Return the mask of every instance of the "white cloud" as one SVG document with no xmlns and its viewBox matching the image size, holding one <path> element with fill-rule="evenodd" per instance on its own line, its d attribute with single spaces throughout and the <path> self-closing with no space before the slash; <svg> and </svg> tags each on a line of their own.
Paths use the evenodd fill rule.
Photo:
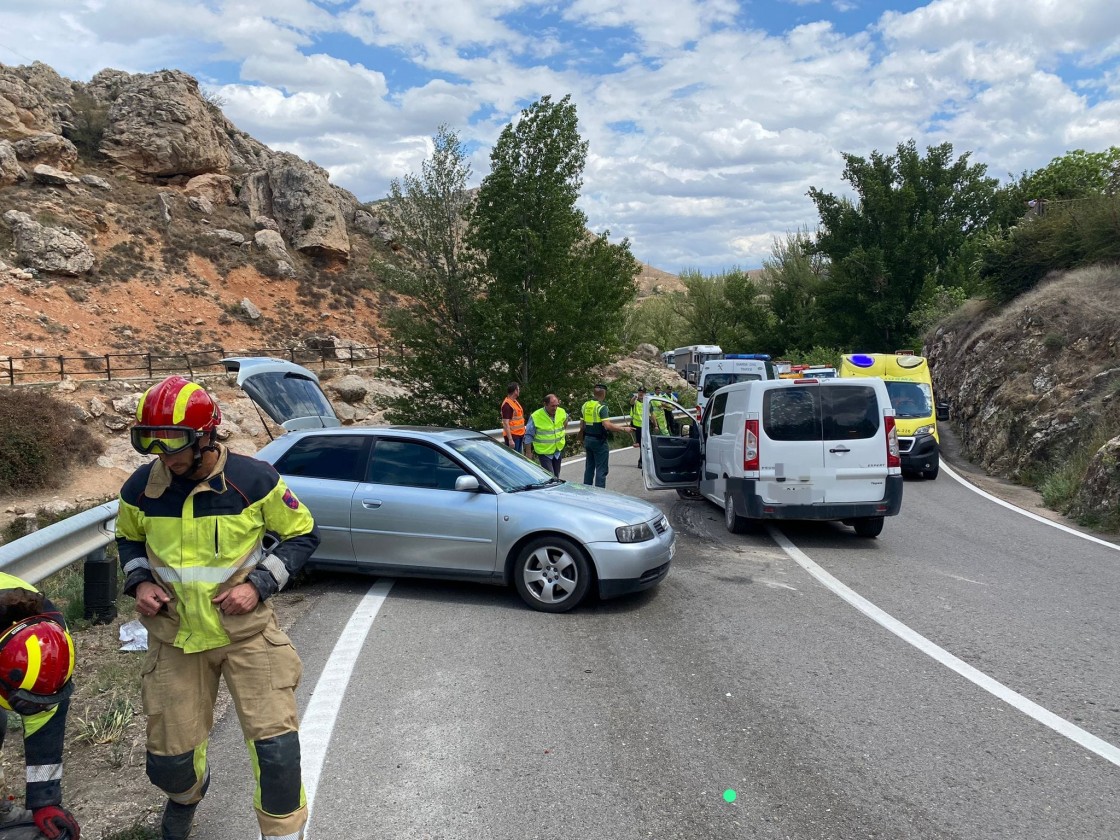
<svg viewBox="0 0 1120 840">
<path fill-rule="evenodd" d="M 466 0 L 450 4 L 442 0 L 281 0 L 265 5 L 247 0 L 41 0 L 33 5 L 0 2 L 0 60 L 43 60 L 71 78 L 86 79 L 106 65 L 134 72 L 176 67 L 193 73 L 227 101 L 226 112 L 235 123 L 265 143 L 316 160 L 341 184 L 366 200 L 384 196 L 389 180 L 420 169 L 438 125 L 447 124 L 471 147 L 476 181 L 486 174 L 490 150 L 500 131 L 526 104 L 544 95 L 572 95 L 589 152 L 581 202 L 592 228 L 631 238 L 636 256 L 663 269 L 753 267 L 768 255 L 773 238 L 817 223 L 808 187 L 843 193 L 841 153 L 889 152 L 911 137 L 922 147 L 948 140 L 999 176 L 1039 167 L 1071 148 L 1101 149 L 1120 142 L 1120 17 L 1106 0 L 935 0 L 910 12 L 887 12 L 861 31 L 851 31 L 861 9 L 846 1 L 789 0 L 775 7 L 808 23 L 785 31 L 762 31 L 766 6 L 751 8 L 752 29 L 743 25 L 741 4 L 730 0 Z"/>
</svg>

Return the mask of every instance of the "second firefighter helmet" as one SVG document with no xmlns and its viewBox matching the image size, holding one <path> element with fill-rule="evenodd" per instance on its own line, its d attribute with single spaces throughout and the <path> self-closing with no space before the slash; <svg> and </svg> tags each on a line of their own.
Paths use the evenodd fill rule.
<svg viewBox="0 0 1120 840">
<path fill-rule="evenodd" d="M 137 423 L 131 429 L 131 441 L 134 449 L 143 454 L 173 454 L 191 447 L 205 434 L 213 431 L 219 426 L 222 416 L 217 402 L 203 387 L 180 376 L 175 375 L 166 378 L 146 391 L 138 403 L 136 414 Z"/>
<path fill-rule="evenodd" d="M 73 640 L 67 629 L 57 621 L 47 616 L 39 615 L 29 617 L 15 623 L 0 635 L 0 707 L 24 715 L 35 714 L 57 706 L 71 694 L 73 687 L 71 679 L 75 660 Z"/>
</svg>

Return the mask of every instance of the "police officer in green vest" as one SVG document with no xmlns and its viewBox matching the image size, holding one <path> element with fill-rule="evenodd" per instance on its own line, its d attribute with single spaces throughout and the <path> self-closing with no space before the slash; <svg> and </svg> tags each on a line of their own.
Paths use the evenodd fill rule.
<svg viewBox="0 0 1120 840">
<path fill-rule="evenodd" d="M 607 432 L 625 432 L 629 430 L 629 426 L 619 426 L 608 419 L 609 412 L 604 401 L 606 394 L 606 386 L 601 383 L 593 388 L 593 398 L 584 403 L 581 410 L 581 427 L 586 453 L 583 483 L 604 487 L 609 468 L 609 443 L 607 437 Z"/>
<path fill-rule="evenodd" d="M 559 408 L 559 398 L 551 393 L 544 398 L 543 406 L 532 413 L 525 429 L 524 445 L 526 453 L 533 451 L 542 467 L 559 477 L 563 452 L 566 444 L 565 428 L 567 421 L 567 415 L 564 409 Z"/>
<path fill-rule="evenodd" d="M 633 447 L 636 448 L 640 447 L 643 422 L 643 403 L 646 392 L 644 387 L 639 387 L 637 391 L 632 397 L 630 401 L 630 423 L 634 439 Z M 642 462 L 639 455 L 639 467 Z"/>
</svg>

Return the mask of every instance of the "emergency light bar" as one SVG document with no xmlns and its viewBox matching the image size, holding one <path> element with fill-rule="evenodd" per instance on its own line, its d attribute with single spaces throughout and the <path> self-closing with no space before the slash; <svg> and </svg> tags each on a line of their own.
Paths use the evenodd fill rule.
<svg viewBox="0 0 1120 840">
<path fill-rule="evenodd" d="M 725 359 L 742 359 L 753 360 L 770 361 L 771 357 L 767 354 L 726 354 L 722 357 Z"/>
</svg>

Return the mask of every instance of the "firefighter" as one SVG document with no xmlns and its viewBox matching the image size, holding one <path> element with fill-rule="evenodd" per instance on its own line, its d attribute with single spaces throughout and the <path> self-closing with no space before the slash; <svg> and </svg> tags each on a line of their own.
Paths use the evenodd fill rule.
<svg viewBox="0 0 1120 840">
<path fill-rule="evenodd" d="M 63 617 L 54 605 L 31 585 L 12 575 L 0 572 L 0 690 L 0 750 L 6 733 L 8 711 L 23 716 L 24 748 L 26 763 L 26 806 L 38 831 L 49 840 L 79 840 L 80 828 L 76 820 L 62 805 L 62 765 L 64 736 L 70 696 L 73 690 L 74 646 Z M 0 802 L 0 826 L 19 825 L 25 812 L 16 812 L 7 800 Z M 0 767 L 0 790 L 3 786 L 2 766 Z"/>
<path fill-rule="evenodd" d="M 302 838 L 308 812 L 301 777 L 296 695 L 302 664 L 288 637 L 281 631 L 268 600 L 302 567 L 320 541 L 311 514 L 268 463 L 231 452 L 215 440 L 222 413 L 216 401 L 199 385 L 173 375 L 147 390 L 139 402 L 130 441 L 137 451 L 158 457 L 135 471 L 121 490 L 116 532 L 127 594 L 133 596 L 149 637 L 149 650 L 142 674 L 142 697 L 147 720 L 147 775 L 168 797 L 161 823 L 162 840 L 183 840 L 189 835 L 197 805 L 205 795 L 210 779 L 207 747 L 220 674 L 231 692 L 248 747 L 256 783 L 254 804 L 262 838 Z M 266 532 L 275 535 L 279 542 L 266 550 Z"/>
</svg>

